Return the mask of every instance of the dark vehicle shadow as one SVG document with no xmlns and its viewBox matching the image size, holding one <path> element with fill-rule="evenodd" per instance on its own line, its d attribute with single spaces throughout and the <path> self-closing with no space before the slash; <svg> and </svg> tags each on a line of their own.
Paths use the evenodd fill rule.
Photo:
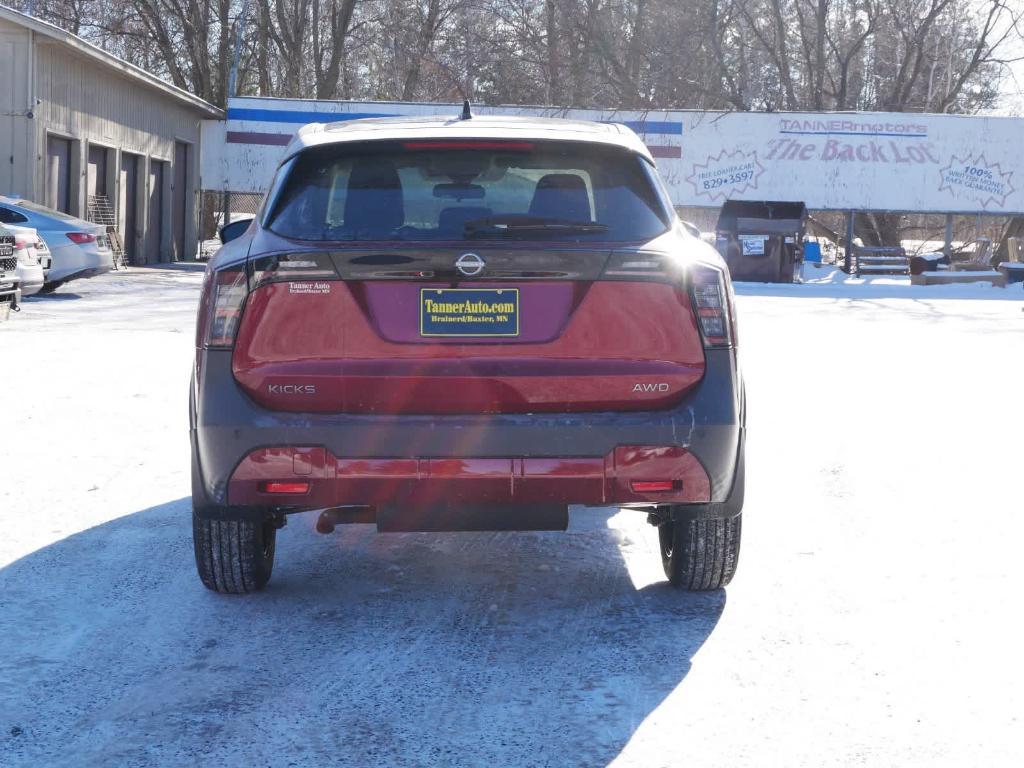
<svg viewBox="0 0 1024 768">
<path fill-rule="evenodd" d="M 279 537 L 275 577 L 264 592 L 244 597 L 220 596 L 203 589 L 193 570 L 188 501 L 181 499 L 111 521 L 43 548 L 0 570 L 0 681 L 0 765 L 372 765 L 599 766 L 614 760 L 646 717 L 685 679 L 693 656 L 716 626 L 726 603 L 725 591 L 691 595 L 658 583 L 637 590 L 621 553 L 646 544 L 606 525 L 612 510 L 586 510 L 590 523 L 563 533 L 376 534 L 371 526 L 348 526 L 329 536 L 314 534 L 311 514 L 293 518 Z"/>
<path fill-rule="evenodd" d="M 59 288 L 57 291 L 48 293 L 38 293 L 23 299 L 26 303 L 53 301 L 66 301 L 77 300 L 82 298 L 81 294 L 66 292 L 61 292 Z"/>
<path fill-rule="evenodd" d="M 149 269 L 159 270 L 193 272 L 205 272 L 207 267 L 208 259 L 201 261 L 186 261 L 148 265 Z"/>
</svg>

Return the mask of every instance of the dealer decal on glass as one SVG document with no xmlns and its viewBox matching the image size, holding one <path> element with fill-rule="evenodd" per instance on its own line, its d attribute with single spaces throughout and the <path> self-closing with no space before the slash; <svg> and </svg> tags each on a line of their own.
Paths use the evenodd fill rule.
<svg viewBox="0 0 1024 768">
<path fill-rule="evenodd" d="M 420 336 L 434 336 L 513 337 L 519 335 L 519 292 L 518 288 L 492 289 L 448 289 L 422 288 L 420 294 Z"/>
</svg>

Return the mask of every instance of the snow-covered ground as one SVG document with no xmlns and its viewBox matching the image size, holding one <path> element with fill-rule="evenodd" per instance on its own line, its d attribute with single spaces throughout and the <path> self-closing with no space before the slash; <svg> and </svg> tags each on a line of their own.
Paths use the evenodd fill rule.
<svg viewBox="0 0 1024 768">
<path fill-rule="evenodd" d="M 281 534 L 274 578 L 265 593 L 237 599 L 206 592 L 193 572 L 188 504 L 186 395 L 199 271 L 139 269 L 72 284 L 53 297 L 32 299 L 0 331 L 4 433 L 0 481 L 0 766 L 172 765 L 531 766 L 1017 766 L 1024 751 L 1024 665 L 1021 661 L 1020 589 L 1024 582 L 1024 407 L 1024 290 L 963 286 L 911 288 L 905 278 L 850 281 L 829 273 L 812 285 L 739 285 L 740 333 L 749 394 L 748 489 L 742 558 L 735 582 L 719 594 L 678 594 L 662 582 L 654 532 L 637 513 L 577 509 L 568 534 L 377 535 L 367 526 L 342 527 L 331 537 L 315 534 L 311 515 L 293 519 Z"/>
</svg>

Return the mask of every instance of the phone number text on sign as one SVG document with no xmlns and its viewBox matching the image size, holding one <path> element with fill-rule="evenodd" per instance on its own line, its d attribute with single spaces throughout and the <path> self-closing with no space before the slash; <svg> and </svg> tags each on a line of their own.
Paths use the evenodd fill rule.
<svg viewBox="0 0 1024 768">
<path fill-rule="evenodd" d="M 739 194 L 749 189 L 756 189 L 759 177 L 765 169 L 758 160 L 756 150 L 746 153 L 740 150 L 729 153 L 724 150 L 717 156 L 709 157 L 705 163 L 695 163 L 691 174 L 687 179 L 698 196 L 706 196 L 713 200 Z"/>
<path fill-rule="evenodd" d="M 754 172 L 752 168 L 748 168 L 747 170 L 731 173 L 727 176 L 720 176 L 709 179 L 702 180 L 702 188 L 705 190 L 711 190 L 722 186 L 738 184 L 744 182 L 753 180 Z"/>
</svg>

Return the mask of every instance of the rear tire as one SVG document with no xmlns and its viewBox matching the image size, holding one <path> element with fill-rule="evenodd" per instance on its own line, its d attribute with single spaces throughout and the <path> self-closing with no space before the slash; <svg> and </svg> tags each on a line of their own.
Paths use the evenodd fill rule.
<svg viewBox="0 0 1024 768">
<path fill-rule="evenodd" d="M 713 590 L 726 586 L 734 576 L 738 563 L 741 542 L 742 516 L 745 494 L 745 442 L 742 437 L 733 482 L 728 499 L 723 503 L 714 503 L 699 511 L 713 514 L 689 514 L 687 505 L 676 506 L 671 516 L 659 525 L 659 538 L 663 566 L 670 583 L 674 586 L 693 591 Z"/>
<path fill-rule="evenodd" d="M 195 558 L 198 573 L 204 585 L 211 590 L 224 594 L 245 594 L 262 589 L 270 579 L 275 554 L 276 528 L 273 521 L 231 520 L 206 519 L 193 512 L 193 531 Z"/>
<path fill-rule="evenodd" d="M 742 514 L 728 519 L 682 519 L 675 521 L 666 521 L 659 526 L 659 536 L 663 566 L 669 581 L 673 586 L 693 591 L 713 590 L 726 586 L 734 576 L 737 567 L 741 540 Z"/>
</svg>

